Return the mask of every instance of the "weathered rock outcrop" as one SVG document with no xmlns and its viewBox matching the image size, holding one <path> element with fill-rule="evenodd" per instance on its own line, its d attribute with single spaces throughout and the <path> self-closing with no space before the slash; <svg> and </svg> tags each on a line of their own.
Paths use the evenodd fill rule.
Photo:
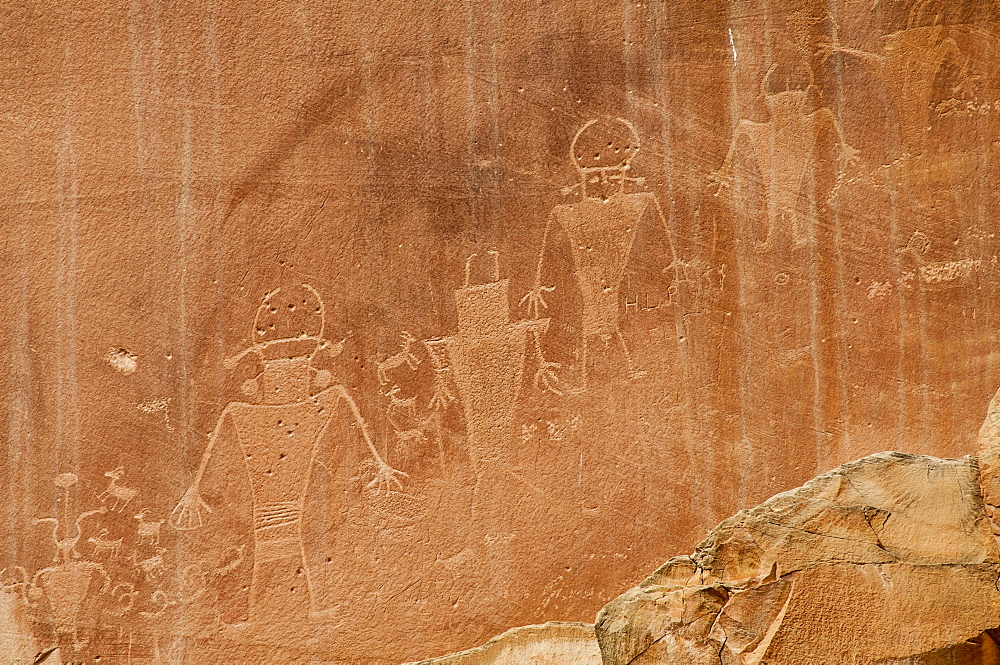
<svg viewBox="0 0 1000 665">
<path fill-rule="evenodd" d="M 601 657 L 592 624 L 565 622 L 549 622 L 544 624 L 520 627 L 509 630 L 478 647 L 457 653 L 407 665 L 520 665 L 526 663 L 534 665 L 600 665 Z"/>
<path fill-rule="evenodd" d="M 768 665 L 864 663 L 999 663 L 1000 651 L 993 630 L 1000 626 L 1000 559 L 993 516 L 1000 499 L 998 468 L 1000 433 L 1000 406 L 995 396 L 980 434 L 981 456 L 949 459 L 885 452 L 851 462 L 722 522 L 689 556 L 674 557 L 641 584 L 608 604 L 599 615 L 596 630 L 605 665 L 681 664 Z"/>
</svg>

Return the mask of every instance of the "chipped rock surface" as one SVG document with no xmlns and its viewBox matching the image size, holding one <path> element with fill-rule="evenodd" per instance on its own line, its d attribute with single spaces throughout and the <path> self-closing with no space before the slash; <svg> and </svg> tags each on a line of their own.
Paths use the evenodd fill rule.
<svg viewBox="0 0 1000 665">
<path fill-rule="evenodd" d="M 478 647 L 458 653 L 406 665 L 522 665 L 526 663 L 533 665 L 601 665 L 601 656 L 592 624 L 565 622 L 549 622 L 545 624 L 520 627 L 509 630 Z"/>
<path fill-rule="evenodd" d="M 595 625 L 605 665 L 689 663 L 748 665 L 871 663 L 993 663 L 998 650 L 988 631 L 1000 627 L 1000 559 L 980 491 L 976 458 L 947 459 L 882 452 L 845 465 L 722 522 L 690 555 L 673 558 L 635 588 L 605 606 Z"/>
</svg>

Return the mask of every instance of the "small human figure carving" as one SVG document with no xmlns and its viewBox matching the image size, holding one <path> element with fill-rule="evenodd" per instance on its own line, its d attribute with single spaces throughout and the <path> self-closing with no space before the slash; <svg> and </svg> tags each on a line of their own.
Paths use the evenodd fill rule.
<svg viewBox="0 0 1000 665">
<path fill-rule="evenodd" d="M 335 416 L 337 404 L 346 404 L 376 466 L 375 476 L 366 486 L 388 492 L 393 485 L 401 489 L 406 474 L 389 466 L 375 448 L 366 423 L 346 387 L 331 384 L 330 372 L 314 368 L 315 357 L 323 350 L 334 356 L 342 351 L 343 343 L 333 344 L 325 339 L 325 305 L 317 292 L 308 283 L 297 287 L 282 287 L 267 294 L 257 310 L 251 331 L 252 345 L 226 362 L 227 367 L 251 353 L 258 358 L 263 368 L 259 375 L 245 384 L 243 389 L 254 401 L 229 403 L 223 410 L 208 443 L 193 482 L 170 516 L 170 526 L 181 531 L 202 527 L 212 509 L 200 496 L 200 484 L 227 422 L 231 421 L 250 481 L 254 547 L 250 599 L 251 618 L 258 612 L 261 567 L 267 562 L 296 562 L 305 572 L 310 598 L 312 594 L 309 569 L 303 557 L 302 512 L 311 476 L 327 428 Z"/>
<path fill-rule="evenodd" d="M 644 177 L 631 177 L 632 163 L 640 148 L 639 136 L 632 123 L 620 118 L 611 121 L 590 120 L 579 129 L 571 142 L 570 158 L 579 177 L 578 183 L 562 189 L 564 195 L 580 193 L 578 202 L 556 205 L 547 222 L 538 256 L 533 287 L 520 301 L 533 319 L 538 319 L 541 310 L 549 308 L 544 294 L 554 292 L 555 287 L 542 285 L 543 261 L 554 225 L 560 226 L 569 238 L 575 278 L 583 302 L 581 339 L 579 357 L 581 382 L 572 392 L 586 392 L 588 379 L 588 352 L 591 339 L 596 336 L 607 344 L 614 338 L 621 347 L 630 379 L 641 379 L 646 373 L 635 368 L 631 354 L 620 328 L 622 314 L 619 295 L 639 227 L 647 212 L 652 210 L 666 235 L 674 271 L 678 273 L 676 251 L 659 202 L 651 192 L 628 192 L 629 185 L 644 186 Z M 562 393 L 555 363 L 541 361 L 534 378 L 537 388 L 558 394 Z M 536 351 L 540 353 L 540 331 L 533 332 Z"/>
</svg>

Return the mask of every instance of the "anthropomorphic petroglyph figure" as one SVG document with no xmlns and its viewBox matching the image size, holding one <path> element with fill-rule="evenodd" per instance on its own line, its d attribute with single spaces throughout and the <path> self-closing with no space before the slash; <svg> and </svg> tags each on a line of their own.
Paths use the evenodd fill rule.
<svg viewBox="0 0 1000 665">
<path fill-rule="evenodd" d="M 499 253 L 490 251 L 489 255 L 492 261 L 490 282 L 470 284 L 471 263 L 475 254 L 466 259 L 465 284 L 454 292 L 459 324 L 455 333 L 442 339 L 458 394 L 465 416 L 469 455 L 478 479 L 505 463 L 510 453 L 506 449 L 512 438 L 510 433 L 513 416 L 520 392 L 530 334 L 543 333 L 548 328 L 549 319 L 539 319 L 510 322 L 509 279 L 499 279 Z"/>
<path fill-rule="evenodd" d="M 831 128 L 838 139 L 841 160 L 849 163 L 857 160 L 857 150 L 847 144 L 837 118 L 827 106 L 809 111 L 810 90 L 815 87 L 810 69 L 806 80 L 787 86 L 770 87 L 777 65 L 772 65 L 761 80 L 760 88 L 770 117 L 765 123 L 743 119 L 739 121 L 723 164 L 709 179 L 718 186 L 717 194 L 733 185 L 736 153 L 742 140 L 749 143 L 756 166 L 765 189 L 768 221 L 764 239 L 755 247 L 759 251 L 769 250 L 774 234 L 779 231 L 790 231 L 793 242 L 797 245 L 807 244 L 807 229 L 797 208 L 807 172 L 815 165 L 817 151 L 817 134 Z"/>
<path fill-rule="evenodd" d="M 933 91 L 936 75 L 944 64 L 951 63 L 960 68 L 964 82 L 968 81 L 967 74 L 968 64 L 955 40 L 947 35 L 948 27 L 941 25 L 921 25 L 926 19 L 926 7 L 929 0 L 919 0 L 910 8 L 906 28 L 883 36 L 883 49 L 880 54 L 844 46 L 836 40 L 821 47 L 825 57 L 836 51 L 857 57 L 874 68 L 889 92 L 896 109 L 896 117 L 899 129 L 900 150 L 903 156 L 917 156 L 925 150 L 929 130 Z"/>
<path fill-rule="evenodd" d="M 677 256 L 660 205 L 652 192 L 628 192 L 629 184 L 644 185 L 644 179 L 631 177 L 632 162 L 640 147 L 638 135 L 632 124 L 625 120 L 603 121 L 595 119 L 587 122 L 577 132 L 570 146 L 570 158 L 579 176 L 579 183 L 563 189 L 564 194 L 579 193 L 580 201 L 556 206 L 549 217 L 538 256 L 534 286 L 521 300 L 535 320 L 546 307 L 545 294 L 553 291 L 554 287 L 542 285 L 542 266 L 554 225 L 560 226 L 569 238 L 574 274 L 582 299 L 581 384 L 575 391 L 583 391 L 587 388 L 589 344 L 595 335 L 607 345 L 613 338 L 620 344 L 630 378 L 639 379 L 646 373 L 637 370 L 620 329 L 620 321 L 623 313 L 619 295 L 639 227 L 648 214 L 654 214 L 666 235 L 674 271 L 678 270 Z M 558 381 L 551 366 L 536 374 L 536 385 L 557 393 Z"/>
<path fill-rule="evenodd" d="M 242 357 L 253 353 L 264 367 L 258 376 L 244 385 L 244 391 L 254 397 L 254 401 L 229 403 L 220 415 L 192 484 L 171 515 L 170 525 L 179 530 L 196 529 L 205 523 L 205 513 L 213 511 L 200 497 L 200 485 L 226 422 L 232 424 L 250 481 L 254 544 L 252 577 L 250 587 L 250 615 L 252 620 L 261 608 L 261 585 L 268 565 L 304 569 L 310 602 L 313 596 L 302 536 L 303 509 L 313 467 L 337 406 L 345 403 L 376 464 L 376 474 L 368 486 L 388 491 L 393 484 L 401 488 L 400 477 L 407 475 L 388 466 L 375 448 L 357 405 L 343 385 L 330 385 L 330 372 L 314 368 L 314 359 L 322 350 L 336 356 L 343 349 L 343 343 L 332 344 L 325 339 L 325 307 L 318 293 L 306 283 L 299 287 L 277 289 L 266 295 L 258 309 L 253 323 L 251 347 L 226 362 L 231 368 Z"/>
<path fill-rule="evenodd" d="M 110 478 L 109 486 L 97 497 L 103 503 L 107 502 L 109 499 L 113 499 L 111 510 L 116 511 L 124 510 L 127 505 L 135 498 L 138 493 L 136 489 L 130 488 L 117 484 L 124 476 L 124 468 L 120 466 L 110 471 L 106 472 L 104 476 Z"/>
</svg>

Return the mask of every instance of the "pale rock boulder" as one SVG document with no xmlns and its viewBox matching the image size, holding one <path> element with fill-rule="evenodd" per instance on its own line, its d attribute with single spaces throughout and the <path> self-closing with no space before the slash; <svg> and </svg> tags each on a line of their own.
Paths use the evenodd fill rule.
<svg viewBox="0 0 1000 665">
<path fill-rule="evenodd" d="M 544 624 L 525 626 L 509 630 L 478 647 L 457 653 L 406 665 L 601 665 L 601 655 L 595 635 L 593 624 L 566 622 L 549 622 Z"/>
<path fill-rule="evenodd" d="M 976 458 L 944 459 L 895 453 L 881 453 L 845 465 L 721 523 L 689 556 L 675 557 L 638 586 L 604 607 L 595 627 L 605 665 L 697 664 L 750 665 L 954 663 L 1000 663 L 999 649 L 988 631 L 1000 627 L 1000 556 L 980 488 L 980 474 Z"/>
</svg>

